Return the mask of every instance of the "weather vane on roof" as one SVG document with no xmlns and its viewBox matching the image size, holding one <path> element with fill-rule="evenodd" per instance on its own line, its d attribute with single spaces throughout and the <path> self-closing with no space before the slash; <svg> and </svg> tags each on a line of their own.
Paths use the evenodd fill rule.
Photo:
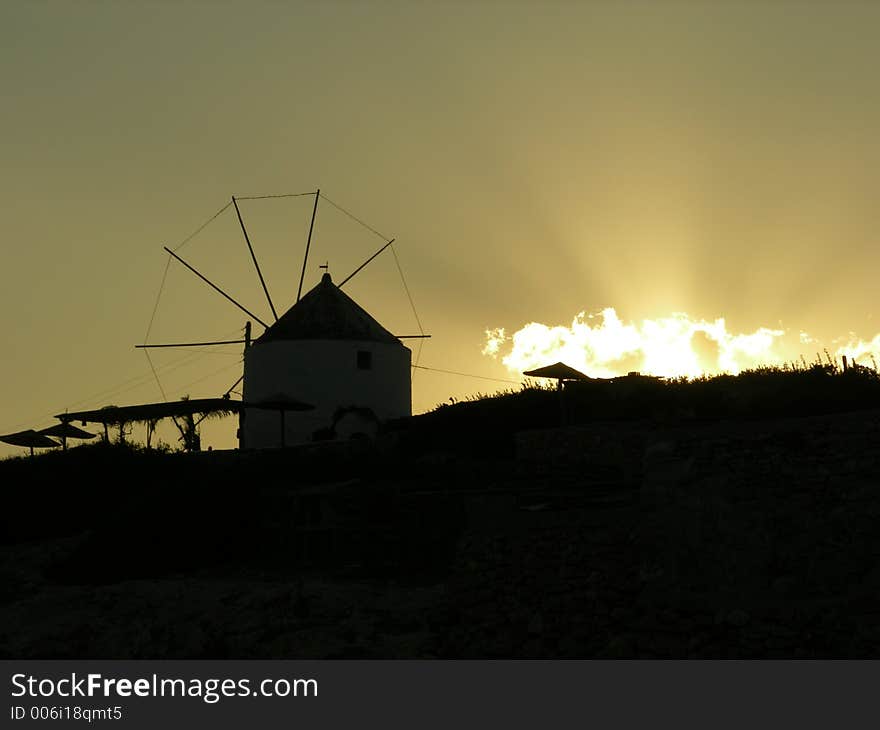
<svg viewBox="0 0 880 730">
<path fill-rule="evenodd" d="M 323 269 L 329 273 L 329 261 L 328 261 L 324 264 L 319 266 L 320 269 Z"/>
</svg>

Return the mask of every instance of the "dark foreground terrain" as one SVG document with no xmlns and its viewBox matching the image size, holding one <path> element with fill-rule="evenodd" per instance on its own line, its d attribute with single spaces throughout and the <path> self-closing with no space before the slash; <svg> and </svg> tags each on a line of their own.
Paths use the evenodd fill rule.
<svg viewBox="0 0 880 730">
<path fill-rule="evenodd" d="M 355 442 L 260 453 L 161 454 L 104 445 L 0 463 L 2 546 L 0 550 L 0 656 L 19 658 L 167 658 L 772 657 L 880 657 L 880 410 L 708 417 L 693 409 L 560 426 L 556 395 L 544 393 L 548 409 L 529 413 L 530 429 L 514 416 L 498 422 L 471 404 L 452 406 L 368 444 Z M 466 418 L 457 425 L 451 413 L 458 409 Z"/>
</svg>

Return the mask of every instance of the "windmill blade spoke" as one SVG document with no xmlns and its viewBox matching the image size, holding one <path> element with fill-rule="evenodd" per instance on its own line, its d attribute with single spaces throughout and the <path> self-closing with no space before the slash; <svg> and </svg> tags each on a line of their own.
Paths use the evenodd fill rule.
<svg viewBox="0 0 880 730">
<path fill-rule="evenodd" d="M 259 265 L 245 226 L 235 197 L 233 195 L 232 201 L 246 242 L 259 278 L 271 310 L 276 322 L 278 319 L 277 314 Z"/>
<path fill-rule="evenodd" d="M 319 198 L 320 200 L 320 189 L 317 189 L 315 196 L 315 200 L 307 241 L 300 281 L 296 301 L 299 302 L 300 298 L 308 259 L 310 244 L 312 236 L 316 214 Z"/>
<path fill-rule="evenodd" d="M 167 252 L 215 290 L 240 309 L 268 329 L 269 326 L 258 317 L 247 309 L 219 287 L 212 282 L 167 247 L 162 248 Z"/>
<path fill-rule="evenodd" d="M 340 289 L 351 279 L 386 249 L 393 244 L 396 239 L 393 238 L 384 245 L 363 263 L 353 272 L 341 282 L 338 286 Z"/>
</svg>

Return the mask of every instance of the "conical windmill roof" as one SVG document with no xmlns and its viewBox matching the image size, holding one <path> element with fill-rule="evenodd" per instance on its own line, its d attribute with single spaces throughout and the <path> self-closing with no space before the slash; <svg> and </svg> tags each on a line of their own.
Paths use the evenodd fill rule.
<svg viewBox="0 0 880 730">
<path fill-rule="evenodd" d="M 258 338 L 253 343 L 258 344 L 275 341 L 317 339 L 372 341 L 403 344 L 333 283 L 329 273 L 325 273 L 320 282 L 286 312 Z"/>
</svg>

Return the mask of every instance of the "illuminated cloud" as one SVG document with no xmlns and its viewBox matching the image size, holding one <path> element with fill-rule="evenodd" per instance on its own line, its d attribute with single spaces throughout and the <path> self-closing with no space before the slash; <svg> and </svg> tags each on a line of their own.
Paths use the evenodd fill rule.
<svg viewBox="0 0 880 730">
<path fill-rule="evenodd" d="M 855 363 L 872 367 L 876 367 L 878 358 L 880 360 L 880 332 L 872 339 L 868 341 L 851 339 L 847 344 L 837 348 L 835 354 L 838 358 L 844 355 L 851 361 Z"/>
<path fill-rule="evenodd" d="M 613 308 L 607 308 L 596 314 L 579 313 L 568 327 L 529 323 L 507 338 L 503 329 L 487 330 L 483 353 L 498 358 L 511 371 L 517 373 L 557 361 L 562 361 L 594 377 L 613 377 L 634 370 L 660 376 L 695 376 L 725 372 L 736 374 L 747 368 L 765 365 L 781 365 L 797 357 L 797 352 L 786 352 L 782 342 L 784 330 L 762 327 L 750 333 L 730 333 L 723 318 L 712 321 L 697 320 L 684 313 L 676 313 L 664 318 L 643 320 L 639 323 L 622 321 Z M 506 354 L 501 354 L 506 344 L 511 348 Z"/>
<path fill-rule="evenodd" d="M 504 328 L 485 330 L 486 340 L 486 344 L 482 350 L 482 354 L 495 357 L 506 340 L 505 332 Z"/>
</svg>

